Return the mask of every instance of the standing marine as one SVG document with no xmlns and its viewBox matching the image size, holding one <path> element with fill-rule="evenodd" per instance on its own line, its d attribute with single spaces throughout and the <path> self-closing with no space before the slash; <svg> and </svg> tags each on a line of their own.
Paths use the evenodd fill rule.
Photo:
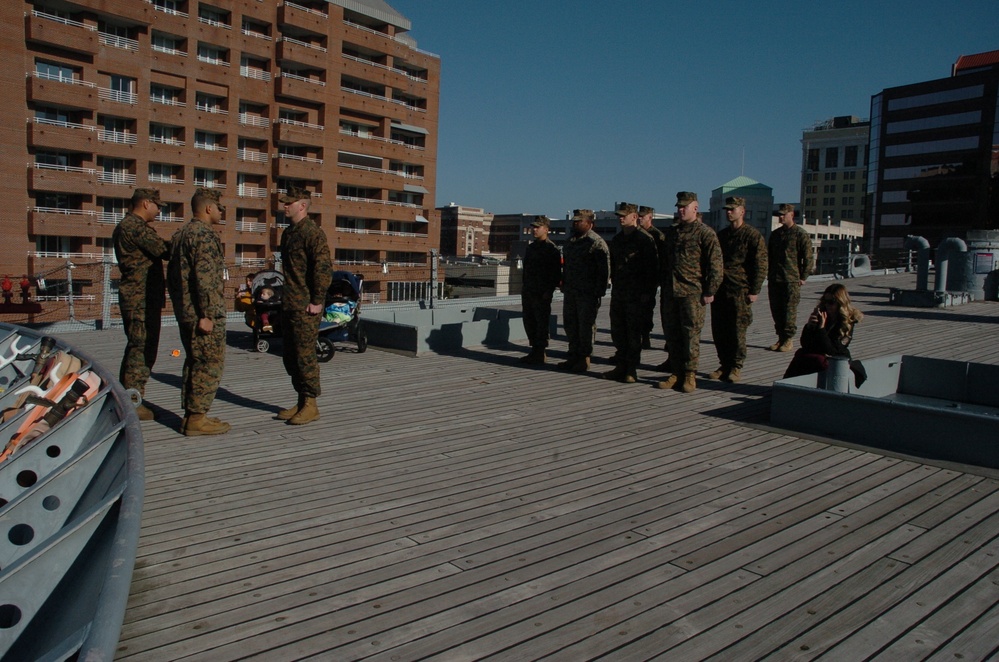
<svg viewBox="0 0 999 662">
<path fill-rule="evenodd" d="M 220 202 L 220 191 L 208 188 L 198 188 L 191 200 L 192 218 L 171 238 L 171 252 L 168 268 L 168 287 L 185 354 L 181 395 L 184 413 L 180 432 L 187 436 L 219 435 L 230 431 L 230 424 L 206 415 L 214 400 L 224 369 L 226 329 L 226 309 L 224 295 L 224 253 L 221 241 L 211 225 L 220 223 L 225 208 Z"/>
<path fill-rule="evenodd" d="M 276 417 L 293 425 L 305 424 L 320 418 L 316 400 L 321 393 L 319 366 L 316 351 L 319 326 L 325 306 L 327 292 L 332 280 L 332 263 L 328 241 L 325 233 L 308 214 L 311 203 L 311 191 L 296 187 L 291 187 L 278 199 L 283 205 L 289 225 L 282 234 L 280 248 L 284 280 L 281 305 L 283 342 L 283 363 L 298 397 L 296 404 L 279 412 Z"/>
<path fill-rule="evenodd" d="M 638 211 L 640 227 L 654 239 L 657 251 L 657 265 L 659 260 L 659 255 L 663 250 L 665 238 L 663 231 L 656 227 L 653 222 L 655 212 L 654 208 L 646 206 L 640 206 Z M 654 314 L 656 303 L 656 298 L 654 295 L 647 304 L 646 317 L 642 339 L 642 349 L 651 349 L 651 333 L 654 327 Z M 657 282 L 659 271 L 657 267 Z M 658 289 L 658 281 L 655 288 Z"/>
<path fill-rule="evenodd" d="M 528 364 L 543 364 L 546 360 L 546 351 L 549 341 L 549 324 L 551 313 L 551 305 L 555 289 L 560 285 L 562 278 L 561 252 L 549 238 L 550 220 L 547 216 L 538 216 L 531 225 L 534 241 L 527 246 L 523 262 L 522 307 L 524 328 L 531 347 L 530 353 L 520 358 L 520 362 Z"/>
<path fill-rule="evenodd" d="M 134 389 L 144 398 L 146 385 L 155 362 L 159 343 L 162 311 L 166 300 L 163 262 L 169 255 L 169 245 L 156 232 L 150 224 L 164 206 L 157 189 L 139 188 L 133 192 L 130 204 L 130 210 L 116 227 L 112 235 L 113 247 L 120 272 L 119 291 L 119 305 L 127 341 L 119 372 L 119 381 L 125 389 Z M 154 420 L 154 411 L 141 403 L 135 410 L 140 420 Z"/>
<path fill-rule="evenodd" d="M 718 233 L 724 264 L 724 274 L 722 283 L 711 305 L 711 322 L 712 334 L 720 364 L 719 368 L 707 376 L 734 384 L 740 380 L 746 357 L 746 333 L 753 320 L 752 305 L 757 299 L 767 274 L 767 248 L 760 232 L 745 222 L 745 199 L 741 197 L 727 197 L 724 207 L 729 225 Z"/>
<path fill-rule="evenodd" d="M 778 217 L 780 226 L 772 232 L 768 245 L 769 262 L 768 277 L 768 289 L 769 303 L 778 341 L 768 348 L 772 351 L 788 352 L 792 350 L 797 327 L 796 322 L 797 307 L 800 301 L 800 289 L 812 271 L 813 265 L 812 244 L 806 231 L 794 222 L 795 210 L 793 204 L 781 204 L 773 215 Z"/>
<path fill-rule="evenodd" d="M 594 211 L 587 209 L 575 209 L 572 218 L 572 234 L 563 246 L 563 324 L 568 340 L 568 352 L 566 360 L 558 364 L 558 368 L 581 373 L 589 370 L 596 328 L 596 316 L 608 286 L 609 266 L 609 252 L 606 242 L 592 230 L 595 219 Z"/>
<path fill-rule="evenodd" d="M 659 276 L 657 251 L 653 237 L 638 227 L 638 205 L 620 202 L 615 209 L 621 228 L 609 243 L 611 292 L 610 315 L 611 335 L 615 350 L 615 367 L 601 377 L 631 384 L 637 382 L 637 368 L 640 362 L 643 337 L 646 327 L 650 300 L 654 301 Z"/>
<path fill-rule="evenodd" d="M 663 389 L 675 388 L 685 393 L 693 392 L 696 388 L 696 371 L 698 367 L 701 331 L 705 320 L 705 307 L 713 301 L 723 277 L 723 264 L 721 250 L 716 233 L 701 222 L 698 217 L 699 204 L 696 193 L 683 191 L 677 193 L 677 222 L 665 232 L 664 254 L 660 258 L 662 274 L 662 313 L 666 321 L 666 340 L 670 352 L 669 359 L 671 374 L 667 379 L 658 383 L 657 387 Z"/>
</svg>

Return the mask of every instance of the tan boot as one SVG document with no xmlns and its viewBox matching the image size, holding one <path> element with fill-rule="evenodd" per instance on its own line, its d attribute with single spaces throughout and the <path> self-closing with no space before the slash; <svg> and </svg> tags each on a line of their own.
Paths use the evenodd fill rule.
<svg viewBox="0 0 999 662">
<path fill-rule="evenodd" d="M 656 386 L 660 389 L 672 389 L 677 384 L 679 380 L 679 376 L 677 374 L 673 374 L 666 379 L 666 380 L 658 382 Z"/>
<path fill-rule="evenodd" d="M 139 405 L 135 407 L 135 411 L 140 421 L 144 421 L 155 420 L 156 417 L 154 411 L 149 408 L 143 404 L 139 404 Z"/>
<path fill-rule="evenodd" d="M 708 374 L 708 379 L 715 380 L 725 380 L 725 377 L 729 371 L 722 366 L 721 366 L 714 371 Z"/>
<path fill-rule="evenodd" d="M 292 425 L 303 425 L 319 419 L 320 416 L 315 397 L 305 397 L 302 406 L 299 411 L 287 422 Z"/>
<path fill-rule="evenodd" d="M 730 370 L 729 369 L 728 374 L 723 377 L 722 376 L 722 380 L 730 383 L 738 383 L 741 379 L 741 370 L 738 368 L 734 368 Z"/>
<path fill-rule="evenodd" d="M 695 372 L 691 371 L 687 371 L 684 376 L 684 380 L 680 390 L 685 393 L 690 393 L 696 390 L 696 379 Z"/>
<path fill-rule="evenodd" d="M 297 403 L 288 409 L 284 409 L 278 412 L 275 419 L 288 421 L 297 414 L 303 404 L 304 400 L 303 396 L 299 395 Z"/>
<path fill-rule="evenodd" d="M 569 369 L 571 372 L 578 373 L 584 373 L 588 371 L 590 367 L 590 357 L 581 357 L 576 360 Z"/>
<path fill-rule="evenodd" d="M 793 342 L 790 338 L 782 342 L 779 346 L 776 351 L 783 352 L 790 352 L 793 348 Z"/>
<path fill-rule="evenodd" d="M 777 342 L 768 347 L 767 349 L 771 351 L 779 351 L 779 349 L 784 342 L 785 342 L 783 338 L 778 338 Z"/>
<path fill-rule="evenodd" d="M 210 418 L 202 413 L 196 413 L 192 414 L 188 414 L 184 417 L 181 428 L 182 433 L 186 436 L 204 436 L 219 435 L 227 433 L 231 428 L 229 424 L 214 418 Z"/>
</svg>

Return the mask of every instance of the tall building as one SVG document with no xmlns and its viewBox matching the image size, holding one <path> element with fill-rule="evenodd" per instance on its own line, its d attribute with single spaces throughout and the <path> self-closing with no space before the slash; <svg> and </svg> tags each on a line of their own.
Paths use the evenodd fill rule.
<svg viewBox="0 0 999 662">
<path fill-rule="evenodd" d="M 0 219 L 5 239 L 0 250 L 0 272 L 39 274 L 72 259 L 99 258 L 110 251 L 110 237 L 135 187 L 157 187 L 168 206 L 155 224 L 158 233 L 168 238 L 190 214 L 189 199 L 198 185 L 222 189 L 227 212 L 221 233 L 227 266 L 257 269 L 274 257 L 285 222 L 277 197 L 291 185 L 304 186 L 313 192 L 312 214 L 329 238 L 336 265 L 365 275 L 365 291 L 372 298 L 386 291 L 387 281 L 426 281 L 430 272 L 429 251 L 439 243 L 439 220 L 434 208 L 440 60 L 407 37 L 411 22 L 382 0 L 297 0 L 290 2 L 251 0 L 9 0 L 1 8 L 0 50 L 7 64 L 0 73 L 8 96 L 0 111 L 3 120 L 0 188 L 7 210 Z"/>
<path fill-rule="evenodd" d="M 452 203 L 447 206 L 438 208 L 440 214 L 441 232 L 440 250 L 442 256 L 457 257 L 465 257 L 489 253 L 489 240 L 493 218 L 493 214 L 481 208 L 468 207 Z"/>
<path fill-rule="evenodd" d="M 869 237 L 873 251 L 901 249 L 906 235 L 921 235 L 934 245 L 946 237 L 965 237 L 968 230 L 999 229 L 999 54 L 998 50 L 959 58 L 952 68 L 951 77 L 886 89 L 872 97 L 870 158 L 867 193 L 870 199 Z"/>
<path fill-rule="evenodd" d="M 746 211 L 745 222 L 755 228 L 763 235 L 764 239 L 769 239 L 774 200 L 772 187 L 766 185 L 744 176 L 740 176 L 717 188 L 712 190 L 709 209 L 704 215 L 704 222 L 717 231 L 728 226 L 727 217 L 724 210 L 725 198 L 730 197 L 743 197 L 746 201 Z"/>
<path fill-rule="evenodd" d="M 862 223 L 865 216 L 865 194 L 867 170 L 867 153 L 870 131 L 870 122 L 851 116 L 839 116 L 817 123 L 802 133 L 801 218 L 807 222 L 830 225 L 845 221 L 853 223 Z"/>
</svg>

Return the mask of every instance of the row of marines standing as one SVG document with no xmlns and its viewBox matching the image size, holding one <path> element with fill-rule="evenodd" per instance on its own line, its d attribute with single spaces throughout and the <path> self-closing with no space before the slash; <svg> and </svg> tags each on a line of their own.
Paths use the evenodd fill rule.
<svg viewBox="0 0 999 662">
<path fill-rule="evenodd" d="M 568 357 L 556 367 L 574 372 L 587 372 L 592 356 L 596 315 L 609 282 L 613 284 L 610 314 L 614 368 L 601 376 L 627 383 L 635 383 L 642 350 L 651 348 L 656 289 L 660 289 L 660 314 L 670 358 L 658 367 L 670 374 L 656 386 L 689 393 L 695 390 L 701 336 L 707 305 L 712 308 L 712 331 L 720 366 L 707 377 L 732 383 L 739 382 L 746 357 L 746 331 L 753 320 L 752 307 L 767 278 L 771 311 L 778 340 L 768 349 L 785 352 L 792 349 L 800 289 L 812 268 L 812 245 L 805 230 L 794 223 L 794 205 L 782 204 L 774 214 L 781 222 L 766 245 L 760 232 L 745 222 L 745 198 L 727 197 L 725 207 L 729 226 L 716 233 L 701 222 L 696 193 L 678 192 L 676 222 L 664 232 L 652 225 L 654 209 L 620 202 L 615 210 L 622 228 L 608 244 L 592 230 L 595 217 L 591 210 L 573 211 L 573 230 L 560 253 L 548 237 L 550 221 L 540 216 L 532 225 L 535 241 L 528 246 L 524 261 L 523 307 L 525 327 L 532 350 L 520 360 L 529 364 L 545 363 L 548 340 L 548 322 L 554 290 L 560 285 L 564 295 L 563 323 L 568 341 Z"/>
<path fill-rule="evenodd" d="M 191 199 L 192 218 L 165 242 L 150 225 L 164 205 L 157 190 L 141 188 L 133 192 L 130 209 L 113 233 L 113 244 L 121 275 L 119 286 L 119 304 L 127 340 L 118 378 L 125 389 L 134 389 L 142 398 L 157 357 L 165 289 L 169 291 L 185 354 L 180 401 L 185 412 L 180 431 L 187 436 L 217 435 L 229 432 L 230 424 L 207 415 L 220 385 L 224 367 L 226 307 L 224 296 L 224 252 L 220 239 L 211 226 L 220 223 L 225 210 L 218 189 L 198 188 Z M 315 399 L 320 395 L 319 370 L 315 349 L 319 322 L 332 276 L 332 263 L 325 234 L 307 215 L 312 198 L 308 190 L 291 187 L 280 199 L 290 226 L 282 233 L 281 248 L 284 277 L 282 311 L 284 343 L 283 361 L 298 397 L 296 404 L 278 413 L 277 418 L 294 425 L 305 424 L 320 418 Z M 153 420 L 156 413 L 143 402 L 136 407 L 139 420 Z M 166 284 L 164 288 L 163 260 L 168 260 Z"/>
</svg>

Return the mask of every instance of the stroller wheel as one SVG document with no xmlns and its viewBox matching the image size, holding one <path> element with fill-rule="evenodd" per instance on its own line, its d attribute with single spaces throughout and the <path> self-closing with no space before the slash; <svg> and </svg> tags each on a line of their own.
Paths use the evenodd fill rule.
<svg viewBox="0 0 999 662">
<path fill-rule="evenodd" d="M 363 329 L 359 328 L 358 330 L 357 343 L 358 353 L 363 353 L 367 350 L 368 342 L 367 337 Z"/>
<path fill-rule="evenodd" d="M 265 339 L 258 339 L 256 343 L 256 348 L 257 352 L 264 353 L 268 352 L 269 348 L 269 342 Z"/>
<path fill-rule="evenodd" d="M 333 358 L 335 351 L 332 341 L 325 337 L 318 337 L 316 343 L 317 360 L 324 363 L 329 361 Z"/>
</svg>

